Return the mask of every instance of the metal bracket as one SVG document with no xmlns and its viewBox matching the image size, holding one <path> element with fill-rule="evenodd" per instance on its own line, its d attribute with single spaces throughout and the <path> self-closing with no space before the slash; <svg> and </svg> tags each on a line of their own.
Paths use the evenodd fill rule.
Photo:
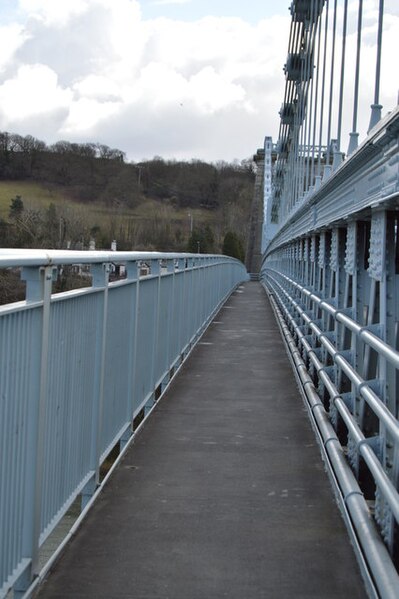
<svg viewBox="0 0 399 599">
<path fill-rule="evenodd" d="M 101 264 L 96 264 L 91 266 L 92 284 L 93 287 L 107 287 L 109 278 L 109 274 L 111 271 L 111 263 L 103 263 Z"/>
<path fill-rule="evenodd" d="M 382 396 L 383 386 L 383 382 L 379 379 L 370 379 L 372 380 L 367 380 L 362 382 L 358 387 L 357 389 L 358 393 L 360 393 L 362 388 L 366 386 L 370 388 L 374 393 L 380 397 Z"/>
<path fill-rule="evenodd" d="M 316 319 L 312 321 L 312 324 L 316 325 L 319 328 L 323 326 L 323 319 Z"/>
<path fill-rule="evenodd" d="M 44 279 L 50 277 L 52 281 L 56 281 L 57 270 L 57 266 L 51 267 L 23 267 L 21 273 L 21 280 L 26 281 L 26 302 L 35 302 L 43 300 L 44 288 Z M 51 274 L 47 271 L 51 269 Z"/>
<path fill-rule="evenodd" d="M 345 393 L 341 393 L 340 396 L 343 401 L 348 409 L 353 415 L 354 410 L 355 402 L 354 394 L 351 392 L 347 392 Z"/>
<path fill-rule="evenodd" d="M 378 337 L 382 339 L 383 337 L 383 327 L 381 324 L 377 323 L 376 324 L 372 324 L 363 326 L 360 331 L 359 334 L 360 336 L 363 331 L 368 331 L 372 333 Z"/>
<path fill-rule="evenodd" d="M 382 455 L 383 439 L 381 435 L 377 435 L 375 436 L 366 438 L 358 443 L 357 446 L 358 451 L 360 454 L 360 449 L 362 445 L 366 445 L 370 447 L 373 451 L 381 464 L 382 462 Z"/>
<path fill-rule="evenodd" d="M 336 370 L 335 366 L 323 366 L 318 372 L 318 374 L 322 372 L 324 372 L 327 376 L 332 382 L 335 382 L 336 376 Z"/>
<path fill-rule="evenodd" d="M 139 262 L 136 261 L 132 262 L 127 262 L 126 265 L 126 269 L 127 279 L 130 280 L 137 280 L 138 278 L 138 263 Z"/>
<path fill-rule="evenodd" d="M 341 308 L 337 310 L 336 315 L 337 316 L 340 314 L 351 317 L 353 316 L 353 311 L 354 311 L 353 307 L 348 307 L 346 308 Z"/>
<path fill-rule="evenodd" d="M 312 348 L 312 353 L 319 359 L 323 358 L 322 357 L 322 348 Z"/>
<path fill-rule="evenodd" d="M 322 337 L 325 338 L 334 343 L 336 342 L 336 335 L 335 331 L 327 331 L 322 333 Z"/>
<path fill-rule="evenodd" d="M 337 299 L 334 297 L 328 297 L 324 298 L 324 301 L 329 304 L 335 308 L 337 308 Z"/>
<path fill-rule="evenodd" d="M 344 350 L 339 352 L 338 352 L 337 356 L 338 355 L 345 359 L 349 364 L 353 366 L 353 360 L 354 354 L 353 350 Z"/>
</svg>

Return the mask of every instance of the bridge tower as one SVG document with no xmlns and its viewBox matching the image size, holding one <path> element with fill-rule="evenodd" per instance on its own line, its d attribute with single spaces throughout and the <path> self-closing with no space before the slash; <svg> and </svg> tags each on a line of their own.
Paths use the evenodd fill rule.
<svg viewBox="0 0 399 599">
<path fill-rule="evenodd" d="M 264 218 L 262 242 L 262 253 L 264 252 L 268 244 L 277 232 L 278 221 L 277 214 L 272 215 L 272 194 L 273 190 L 272 181 L 272 171 L 276 156 L 276 149 L 270 136 L 266 136 L 264 144 L 264 191 Z"/>
<path fill-rule="evenodd" d="M 263 220 L 263 200 L 265 173 L 265 150 L 259 148 L 253 159 L 256 166 L 256 173 L 253 199 L 251 209 L 250 221 L 248 235 L 245 264 L 249 273 L 259 273 L 261 267 L 263 247 L 262 242 Z"/>
</svg>

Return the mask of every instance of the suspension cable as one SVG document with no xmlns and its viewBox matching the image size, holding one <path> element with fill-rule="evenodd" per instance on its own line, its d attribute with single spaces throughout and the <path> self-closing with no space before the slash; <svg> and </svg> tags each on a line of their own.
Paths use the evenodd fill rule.
<svg viewBox="0 0 399 599">
<path fill-rule="evenodd" d="M 340 84 L 339 105 L 338 117 L 337 138 L 337 150 L 340 151 L 341 147 L 341 140 L 342 120 L 343 100 L 344 86 L 345 64 L 346 47 L 347 25 L 348 1 L 349 0 L 345 0 L 344 5 L 343 27 L 342 38 L 341 72 Z"/>
<path fill-rule="evenodd" d="M 379 103 L 380 83 L 381 60 L 382 46 L 383 13 L 384 11 L 384 0 L 380 0 L 379 5 L 379 20 L 378 24 L 377 47 L 376 68 L 375 83 L 374 102 L 371 106 L 372 111 L 371 116 L 370 123 L 368 132 L 374 127 L 381 118 L 381 111 L 382 107 Z"/>
<path fill-rule="evenodd" d="M 330 161 L 331 143 L 332 110 L 334 85 L 334 77 L 335 55 L 336 28 L 337 18 L 337 0 L 334 0 L 333 30 L 332 35 L 332 42 L 331 65 L 331 72 L 330 91 L 329 104 L 328 117 L 327 140 L 327 146 L 326 165 L 329 165 Z"/>
<path fill-rule="evenodd" d="M 358 113 L 359 87 L 360 70 L 361 48 L 362 20 L 363 0 L 359 0 L 357 34 L 356 63 L 355 78 L 353 111 L 352 130 L 350 134 L 350 140 L 348 150 L 348 155 L 352 153 L 356 148 L 358 144 L 357 119 Z"/>
<path fill-rule="evenodd" d="M 312 154 L 311 167 L 311 184 L 313 184 L 315 171 L 315 155 L 316 133 L 317 122 L 318 108 L 318 102 L 319 80 L 319 76 L 320 68 L 319 70 L 320 58 L 321 41 L 322 23 L 320 19 L 320 25 L 318 31 L 317 53 L 316 66 L 317 64 L 316 73 L 316 77 L 315 90 L 316 88 L 315 97 L 315 106 L 313 124 Z"/>
<path fill-rule="evenodd" d="M 320 113 L 320 120 L 319 143 L 318 169 L 317 173 L 319 177 L 321 174 L 321 163 L 322 147 L 322 143 L 324 112 L 325 91 L 326 71 L 327 48 L 328 36 L 329 7 L 329 0 L 326 0 L 326 13 L 324 37 L 323 63 L 322 86 L 321 106 Z"/>
</svg>

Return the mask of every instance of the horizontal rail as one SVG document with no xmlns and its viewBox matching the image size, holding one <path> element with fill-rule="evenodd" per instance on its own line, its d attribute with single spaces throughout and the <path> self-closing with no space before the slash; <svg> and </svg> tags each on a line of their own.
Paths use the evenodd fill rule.
<svg viewBox="0 0 399 599">
<path fill-rule="evenodd" d="M 368 506 L 354 475 L 345 459 L 343 450 L 335 431 L 330 422 L 326 411 L 299 351 L 290 330 L 290 324 L 300 337 L 314 359 L 313 349 L 309 345 L 300 329 L 278 296 L 267 286 L 266 288 L 286 342 L 313 419 L 319 432 L 326 455 L 331 465 L 332 471 L 337 480 L 344 508 L 346 509 L 355 532 L 354 544 L 359 544 L 366 560 L 363 565 L 363 555 L 358 556 L 367 587 L 373 595 L 390 599 L 395 599 L 399 582 L 398 574 L 371 518 Z M 393 502 L 397 507 L 396 496 Z"/>
<path fill-rule="evenodd" d="M 302 285 L 301 285 L 288 276 L 273 269 L 268 269 L 268 274 L 273 272 L 284 280 L 306 297 L 323 311 L 333 317 L 336 321 L 341 323 L 352 332 L 353 332 L 362 340 L 384 357 L 397 368 L 399 368 L 399 352 L 391 347 L 380 338 L 369 330 L 366 326 L 362 326 L 350 317 L 341 309 L 336 308 L 330 303 Z"/>
<path fill-rule="evenodd" d="M 356 421 L 344 402 L 337 388 L 325 371 L 325 366 L 316 356 L 314 347 L 308 342 L 300 327 L 284 305 L 280 306 L 284 313 L 285 317 L 298 337 L 299 341 L 304 348 L 307 355 L 315 367 L 317 374 L 321 379 L 326 387 L 330 396 L 340 413 L 366 462 L 376 479 L 393 512 L 397 522 L 399 522 L 399 493 L 386 475 L 372 448 L 366 445 L 367 440 Z M 315 333 L 317 338 L 326 348 L 333 358 L 340 357 L 342 361 L 337 362 L 341 367 L 345 365 L 348 375 L 356 382 L 357 386 L 364 395 L 365 399 L 370 401 L 370 406 L 381 420 L 395 439 L 399 443 L 399 423 L 387 409 L 380 399 L 356 373 L 346 360 L 340 356 L 333 344 L 323 337 L 323 333 L 279 285 L 276 280 L 272 279 L 273 289 L 279 288 L 278 298 L 282 293 L 298 313 L 306 324 L 310 326 Z M 373 400 L 368 397 L 369 392 Z"/>
<path fill-rule="evenodd" d="M 365 526 L 362 518 L 352 521 L 372 577 L 376 580 L 379 596 L 393 596 L 378 573 L 380 561 L 388 551 L 391 559 L 388 569 L 397 569 L 399 518 L 399 423 L 398 419 L 399 349 L 399 312 L 397 298 L 399 275 L 397 258 L 399 246 L 398 229 L 398 199 L 386 207 L 352 214 L 354 220 L 332 222 L 321 231 L 310 226 L 306 234 L 297 236 L 297 223 L 291 223 L 291 240 L 273 249 L 270 245 L 262 266 L 261 278 L 276 305 L 289 335 L 293 357 L 314 415 L 323 414 L 319 425 L 328 453 L 336 444 L 356 482 L 359 492 L 366 496 L 368 507 L 367 523 L 377 531 L 386 549 L 375 547 L 379 554 L 369 554 L 357 526 Z M 341 464 L 332 461 L 341 473 Z"/>
<path fill-rule="evenodd" d="M 279 296 L 283 295 L 296 311 L 306 325 L 314 332 L 317 339 L 320 343 L 327 351 L 333 360 L 345 373 L 354 384 L 358 392 L 362 395 L 376 415 L 383 423 L 398 444 L 399 442 L 399 422 L 387 408 L 382 401 L 368 385 L 368 382 L 363 379 L 343 356 L 331 341 L 298 304 L 279 284 L 276 279 L 274 279 L 269 275 L 269 280 L 273 281 L 274 289 L 278 286 Z"/>
<path fill-rule="evenodd" d="M 83 264 L 120 263 L 141 261 L 146 262 L 153 260 L 164 260 L 201 259 L 202 262 L 212 260 L 216 260 L 220 263 L 221 260 L 231 261 L 231 258 L 222 256 L 220 254 L 212 255 L 185 253 L 140 252 L 134 251 L 125 252 L 121 251 L 116 252 L 96 251 L 56 250 L 24 249 L 11 249 L 0 249 L 0 268 L 5 268 L 17 266 L 41 266 Z"/>
</svg>

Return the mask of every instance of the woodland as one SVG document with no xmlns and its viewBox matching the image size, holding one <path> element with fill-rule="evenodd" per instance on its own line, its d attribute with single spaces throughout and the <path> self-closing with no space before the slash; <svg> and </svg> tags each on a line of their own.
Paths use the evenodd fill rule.
<svg viewBox="0 0 399 599">
<path fill-rule="evenodd" d="M 60 141 L 51 146 L 33 137 L 0 132 L 0 246 L 5 247 L 88 247 L 92 239 L 98 249 L 108 248 L 115 238 L 119 249 L 155 249 L 163 251 L 185 251 L 194 241 L 197 252 L 197 240 L 189 237 L 199 237 L 201 252 L 221 252 L 226 232 L 233 232 L 245 247 L 254 178 L 251 160 L 231 164 L 224 162 L 212 164 L 197 160 L 184 161 L 167 161 L 158 157 L 138 163 L 127 162 L 122 151 L 100 144 L 85 143 L 81 144 Z M 42 186 L 46 202 L 35 202 L 27 183 Z M 7 183 L 12 195 L 8 197 L 1 193 L 1 183 Z"/>
<path fill-rule="evenodd" d="M 60 141 L 50 146 L 31 135 L 24 136 L 0 131 L 0 247 L 86 249 L 110 249 L 113 241 L 118 250 L 181 251 L 208 253 L 224 253 L 244 260 L 254 183 L 253 159 L 230 163 L 225 162 L 211 163 L 193 159 L 189 161 L 165 160 L 159 156 L 136 163 L 127 161 L 124 152 L 99 143 L 75 143 Z"/>
</svg>

